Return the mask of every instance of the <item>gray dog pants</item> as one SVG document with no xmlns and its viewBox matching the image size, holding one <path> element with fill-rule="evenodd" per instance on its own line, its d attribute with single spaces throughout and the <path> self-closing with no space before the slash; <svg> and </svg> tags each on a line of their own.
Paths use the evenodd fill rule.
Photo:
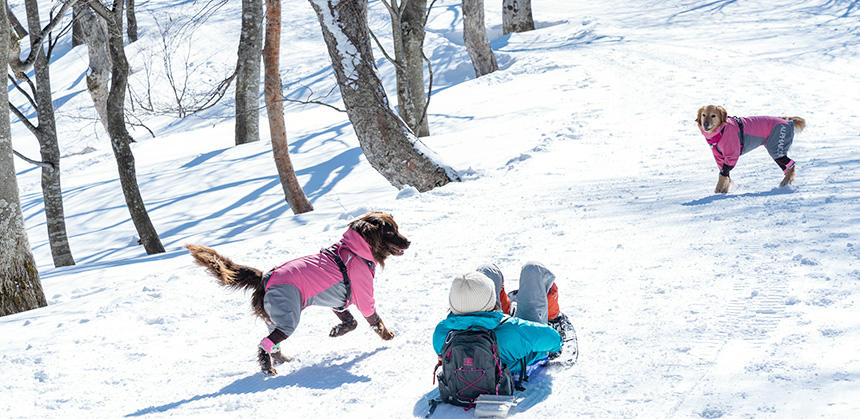
<svg viewBox="0 0 860 419">
<path fill-rule="evenodd" d="M 291 336 L 295 330 L 299 322 L 302 309 L 302 297 L 300 292 L 295 286 L 288 284 L 280 284 L 269 287 L 264 296 L 264 308 L 269 315 L 271 322 L 266 322 L 270 333 L 276 328 L 280 330 L 288 336 Z"/>
</svg>

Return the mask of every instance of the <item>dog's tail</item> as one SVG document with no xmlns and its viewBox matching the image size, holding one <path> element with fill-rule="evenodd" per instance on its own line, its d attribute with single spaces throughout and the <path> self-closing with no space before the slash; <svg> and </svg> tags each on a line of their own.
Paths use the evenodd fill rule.
<svg viewBox="0 0 860 419">
<path fill-rule="evenodd" d="M 262 272 L 254 268 L 237 264 L 208 247 L 187 243 L 186 247 L 197 264 L 207 269 L 209 273 L 218 280 L 219 285 L 233 289 L 246 289 L 253 290 L 252 301 L 252 306 L 254 314 L 264 319 L 268 319 L 268 314 L 264 311 L 263 298 L 265 291 L 265 286 L 262 281 Z"/>
<path fill-rule="evenodd" d="M 794 128 L 796 132 L 801 132 L 805 127 L 805 119 L 804 119 L 800 117 L 780 117 L 783 119 L 787 121 L 792 121 L 794 124 Z"/>
</svg>

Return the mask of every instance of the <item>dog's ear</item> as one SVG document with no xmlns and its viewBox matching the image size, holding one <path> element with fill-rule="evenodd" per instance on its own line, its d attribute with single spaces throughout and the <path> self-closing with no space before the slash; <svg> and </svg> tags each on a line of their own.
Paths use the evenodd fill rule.
<svg viewBox="0 0 860 419">
<path fill-rule="evenodd" d="M 705 106 L 703 106 L 698 109 L 695 121 L 697 122 L 697 124 L 701 126 L 701 116 L 704 110 Z"/>
<path fill-rule="evenodd" d="M 721 123 L 726 122 L 727 120 L 727 112 L 724 107 L 718 106 L 717 105 L 717 109 L 720 116 L 720 119 Z"/>
<path fill-rule="evenodd" d="M 359 233 L 372 248 L 382 242 L 382 226 L 383 222 L 378 218 L 378 213 L 371 212 L 353 221 L 349 225 L 349 227 Z"/>
</svg>

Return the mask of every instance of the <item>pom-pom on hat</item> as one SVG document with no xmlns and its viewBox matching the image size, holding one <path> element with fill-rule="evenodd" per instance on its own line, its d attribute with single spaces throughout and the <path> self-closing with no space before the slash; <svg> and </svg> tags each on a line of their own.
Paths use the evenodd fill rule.
<svg viewBox="0 0 860 419">
<path fill-rule="evenodd" d="M 492 280 L 485 275 L 479 272 L 471 272 L 454 278 L 449 295 L 449 303 L 451 311 L 457 315 L 468 313 L 492 310 L 496 304 L 495 288 Z"/>
</svg>

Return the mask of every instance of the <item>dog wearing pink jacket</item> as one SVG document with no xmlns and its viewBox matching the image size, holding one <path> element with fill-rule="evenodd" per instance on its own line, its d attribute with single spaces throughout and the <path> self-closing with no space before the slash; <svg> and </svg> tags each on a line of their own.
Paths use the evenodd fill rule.
<svg viewBox="0 0 860 419">
<path fill-rule="evenodd" d="M 720 171 L 715 193 L 727 193 L 732 183 L 728 173 L 737 165 L 739 157 L 760 146 L 764 146 L 770 155 L 783 171 L 784 175 L 780 188 L 793 182 L 795 173 L 795 162 L 786 155 L 793 141 L 794 131 L 801 132 L 805 126 L 805 119 L 798 117 L 774 117 L 770 116 L 728 117 L 726 110 L 722 106 L 708 105 L 698 109 L 696 121 L 700 131 L 711 148 L 714 158 Z"/>
<path fill-rule="evenodd" d="M 411 243 L 399 231 L 396 223 L 390 215 L 379 212 L 371 212 L 352 222 L 340 241 L 317 253 L 290 260 L 265 273 L 253 268 L 235 263 L 206 246 L 186 245 L 196 262 L 209 270 L 222 286 L 236 289 L 241 288 L 253 290 L 252 305 L 255 314 L 265 320 L 270 333 L 258 344 L 258 360 L 263 373 L 270 375 L 276 374 L 273 364 L 290 360 L 280 353 L 279 344 L 293 333 L 298 325 L 303 310 L 310 306 L 330 307 L 341 321 L 328 334 L 333 337 L 341 336 L 355 329 L 358 325 L 347 308 L 354 303 L 376 333 L 386 341 L 396 336 L 383 323 L 376 311 L 373 282 L 377 265 L 384 266 L 385 259 L 391 255 L 401 256 Z"/>
</svg>

